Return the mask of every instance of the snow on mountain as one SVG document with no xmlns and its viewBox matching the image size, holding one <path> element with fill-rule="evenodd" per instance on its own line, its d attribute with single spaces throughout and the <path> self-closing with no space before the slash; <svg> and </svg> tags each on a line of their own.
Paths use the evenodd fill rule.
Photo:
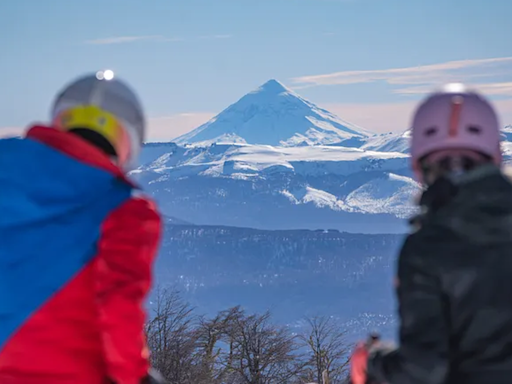
<svg viewBox="0 0 512 384">
<path fill-rule="evenodd" d="M 325 174 L 346 175 L 360 171 L 368 171 L 375 169 L 392 171 L 406 167 L 408 163 L 408 156 L 397 152 L 383 152 L 367 151 L 357 148 L 329 146 L 299 147 L 276 147 L 265 145 L 228 144 L 215 144 L 205 147 L 194 146 L 190 147 L 171 146 L 172 151 L 163 155 L 146 165 L 139 168 L 135 173 L 149 170 L 161 174 L 171 175 L 176 174 L 182 177 L 188 175 L 229 176 L 235 178 L 244 178 L 280 172 L 290 172 L 303 175 L 321 175 Z"/>
<path fill-rule="evenodd" d="M 412 196 L 419 188 L 410 176 L 408 155 L 396 152 L 378 152 L 346 147 L 326 146 L 302 147 L 275 147 L 267 145 L 227 144 L 215 144 L 204 147 L 159 143 L 143 149 L 143 158 L 152 160 L 130 174 L 159 202 L 164 213 L 200 225 L 219 225 L 242 226 L 263 229 L 306 229 L 333 228 L 350 232 L 371 233 L 395 233 L 404 231 L 404 218 L 413 214 Z M 154 151 L 158 156 L 150 155 Z"/>
<path fill-rule="evenodd" d="M 410 129 L 400 133 L 391 133 L 376 134 L 365 139 L 363 144 L 359 147 L 362 149 L 375 151 L 392 152 L 408 153 L 410 143 L 411 131 Z M 507 148 L 512 139 L 512 125 L 507 125 L 502 130 L 502 138 L 505 142 L 504 144 Z"/>
<path fill-rule="evenodd" d="M 343 198 L 339 198 L 333 194 L 307 186 L 294 191 L 284 190 L 280 192 L 285 196 L 294 204 L 304 204 L 311 203 L 320 208 L 328 208 L 335 211 L 357 212 L 370 214 L 385 213 L 392 214 L 397 217 L 404 218 L 412 214 L 411 203 L 411 197 L 418 191 L 419 187 L 411 178 L 390 173 L 384 173 L 379 177 L 374 178 L 354 189 Z"/>
<path fill-rule="evenodd" d="M 338 117 L 303 98 L 276 80 L 270 80 L 258 88 L 246 95 L 206 123 L 194 130 L 174 140 L 177 144 L 187 144 L 201 142 L 201 146 L 207 143 L 222 142 L 260 144 L 279 146 L 324 145 L 351 140 L 352 146 L 373 134 L 353 124 L 343 121 Z"/>
<path fill-rule="evenodd" d="M 139 164 L 142 166 L 152 163 L 163 155 L 170 156 L 177 152 L 182 151 L 182 148 L 174 143 L 164 142 L 153 142 L 149 143 L 145 143 L 141 150 L 139 157 Z"/>
<path fill-rule="evenodd" d="M 349 137 L 340 144 L 291 146 L 289 140 L 285 146 L 247 144 L 255 139 L 245 135 L 245 124 L 231 131 L 215 123 L 224 119 L 222 112 L 211 126 L 190 136 L 193 144 L 179 145 L 175 143 L 154 143 L 146 145 L 142 152 L 143 165 L 132 173 L 132 177 L 141 182 L 160 204 L 165 214 L 201 225 L 219 225 L 242 226 L 263 229 L 307 229 L 332 228 L 354 233 L 398 233 L 406 230 L 404 219 L 417 212 L 413 202 L 421 187 L 415 182 L 410 168 L 408 151 L 410 132 L 370 135 L 366 133 Z M 235 104 L 228 117 L 252 104 L 251 99 L 267 91 L 265 87 L 286 89 L 271 82 L 248 96 L 249 100 Z M 504 141 L 503 146 L 505 163 L 512 163 L 512 126 L 503 128 Z M 291 104 L 310 105 L 291 92 L 273 90 L 277 100 L 292 98 Z M 248 121 L 257 121 L 270 116 L 267 109 L 260 109 Z M 287 120 L 280 120 L 278 113 L 273 128 Z M 216 134 L 202 137 L 203 132 Z M 276 141 L 270 129 L 270 139 Z M 235 121 L 230 118 L 226 124 Z"/>
<path fill-rule="evenodd" d="M 364 143 L 359 147 L 362 149 L 375 151 L 392 152 L 408 153 L 410 142 L 409 144 L 411 133 L 409 129 L 404 132 L 400 133 L 392 133 L 394 132 L 380 134 L 376 134 L 367 138 Z"/>
<path fill-rule="evenodd" d="M 412 214 L 411 205 L 412 197 L 418 193 L 420 186 L 412 178 L 391 173 L 386 173 L 381 177 L 376 177 L 352 191 L 346 198 L 346 203 L 351 206 L 356 207 L 361 211 L 369 213 L 390 213 L 398 217 L 405 218 Z"/>
<path fill-rule="evenodd" d="M 503 139 L 510 142 L 511 140 L 512 142 L 512 125 L 506 125 L 502 130 L 502 135 Z"/>
<path fill-rule="evenodd" d="M 292 92 L 275 80 L 271 80 L 255 91 L 248 94 L 203 126 L 178 139 L 177 143 L 152 143 L 145 146 L 142 152 L 142 166 L 130 174 L 159 202 L 163 212 L 167 215 L 199 225 L 223 225 L 264 229 L 319 229 L 332 228 L 354 233 L 397 233 L 406 231 L 404 219 L 417 212 L 412 200 L 421 191 L 410 170 L 409 151 L 410 129 L 402 133 L 371 134 L 357 127 L 349 125 Z M 503 128 L 505 163 L 512 163 L 512 125 Z"/>
</svg>

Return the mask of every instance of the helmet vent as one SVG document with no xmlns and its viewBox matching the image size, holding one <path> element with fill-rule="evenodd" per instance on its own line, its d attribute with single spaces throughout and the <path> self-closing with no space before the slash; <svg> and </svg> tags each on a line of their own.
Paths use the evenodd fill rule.
<svg viewBox="0 0 512 384">
<path fill-rule="evenodd" d="M 474 126 L 468 126 L 467 129 L 468 132 L 474 134 L 480 134 L 482 130 L 481 129 L 480 127 Z"/>
<path fill-rule="evenodd" d="M 425 130 L 425 136 L 429 137 L 432 136 L 437 133 L 438 130 L 437 127 L 431 127 Z"/>
</svg>

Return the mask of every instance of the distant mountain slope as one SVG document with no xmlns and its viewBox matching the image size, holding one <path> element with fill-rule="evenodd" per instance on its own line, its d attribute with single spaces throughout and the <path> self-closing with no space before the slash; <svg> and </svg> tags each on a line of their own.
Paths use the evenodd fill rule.
<svg viewBox="0 0 512 384">
<path fill-rule="evenodd" d="M 252 229 L 215 226 L 184 226 L 166 225 L 164 241 L 155 269 L 158 284 L 176 285 L 198 308 L 199 312 L 213 313 L 221 309 L 240 304 L 250 310 L 259 311 L 271 309 L 279 321 L 289 323 L 297 322 L 307 315 L 321 314 L 335 316 L 357 337 L 364 335 L 364 330 L 379 329 L 391 335 L 394 329 L 395 302 L 392 285 L 396 257 L 404 236 L 394 235 L 353 235 L 332 230 L 318 231 L 291 230 L 277 231 L 265 231 Z"/>
<path fill-rule="evenodd" d="M 408 166 L 408 155 L 395 152 L 379 152 L 355 148 L 334 146 L 294 147 L 274 147 L 267 145 L 226 144 L 215 144 L 206 146 L 182 147 L 171 143 L 153 147 L 156 154 L 144 153 L 143 156 L 149 161 L 135 172 L 152 171 L 159 173 L 186 175 L 232 176 L 238 178 L 249 177 L 260 174 L 268 174 L 280 172 L 290 172 L 306 175 L 317 175 L 332 174 L 347 175 L 355 172 L 375 170 L 392 170 L 401 169 Z"/>
<path fill-rule="evenodd" d="M 133 172 L 132 176 L 158 201 L 161 208 L 165 213 L 196 224 L 241 226 L 264 229 L 306 229 L 333 228 L 355 233 L 403 232 L 405 226 L 404 219 L 414 213 L 412 198 L 419 188 L 410 175 L 408 156 L 404 154 L 366 151 L 360 149 L 330 146 L 300 147 L 276 147 L 259 145 L 225 144 L 216 144 L 205 147 L 183 147 L 172 144 L 155 144 L 150 149 L 156 151 L 155 157 L 145 152 L 144 157 L 153 161 Z"/>
<path fill-rule="evenodd" d="M 392 133 L 394 132 L 373 135 L 365 139 L 361 146 L 358 147 L 365 150 L 391 152 L 409 153 L 411 131 L 410 129 L 400 133 Z M 507 144 L 512 141 L 512 125 L 507 125 L 502 130 L 502 138 Z"/>
<path fill-rule="evenodd" d="M 511 140 L 512 142 L 512 125 L 508 125 L 504 127 L 502 131 L 502 135 L 503 139 L 510 142 Z"/>
<path fill-rule="evenodd" d="M 399 133 L 392 133 L 394 132 L 380 134 L 376 134 L 367 138 L 364 142 L 360 147 L 361 149 L 375 151 L 408 153 L 409 149 L 410 134 L 410 130 L 406 130 L 405 132 Z"/>
</svg>

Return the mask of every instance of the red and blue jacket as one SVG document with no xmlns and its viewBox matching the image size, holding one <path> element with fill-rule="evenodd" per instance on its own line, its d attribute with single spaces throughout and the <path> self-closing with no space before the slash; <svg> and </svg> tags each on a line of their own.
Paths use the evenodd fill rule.
<svg viewBox="0 0 512 384">
<path fill-rule="evenodd" d="M 143 330 L 145 321 L 145 300 L 151 285 L 152 268 L 161 234 L 161 219 L 153 203 L 146 198 L 137 195 L 137 189 L 101 151 L 75 135 L 44 127 L 32 127 L 25 137 L 0 140 L 0 384 L 99 384 L 109 382 L 120 384 L 139 384 L 149 369 L 148 354 Z"/>
</svg>

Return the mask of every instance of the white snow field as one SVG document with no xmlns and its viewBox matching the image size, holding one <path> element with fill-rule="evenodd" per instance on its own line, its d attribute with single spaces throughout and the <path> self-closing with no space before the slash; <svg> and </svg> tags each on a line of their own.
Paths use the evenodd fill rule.
<svg viewBox="0 0 512 384">
<path fill-rule="evenodd" d="M 331 146 L 293 147 L 275 147 L 268 145 L 227 144 L 214 144 L 207 146 L 188 146 L 184 147 L 165 144 L 158 145 L 154 144 L 149 152 L 156 156 L 143 155 L 149 160 L 152 156 L 157 158 L 138 168 L 136 173 L 148 170 L 155 172 L 172 174 L 178 172 L 180 176 L 201 174 L 211 176 L 223 176 L 248 177 L 280 172 L 291 172 L 304 175 L 348 175 L 359 171 L 380 170 L 394 170 L 406 168 L 408 164 L 408 155 L 397 152 L 385 152 L 367 151 L 358 148 Z"/>
</svg>

